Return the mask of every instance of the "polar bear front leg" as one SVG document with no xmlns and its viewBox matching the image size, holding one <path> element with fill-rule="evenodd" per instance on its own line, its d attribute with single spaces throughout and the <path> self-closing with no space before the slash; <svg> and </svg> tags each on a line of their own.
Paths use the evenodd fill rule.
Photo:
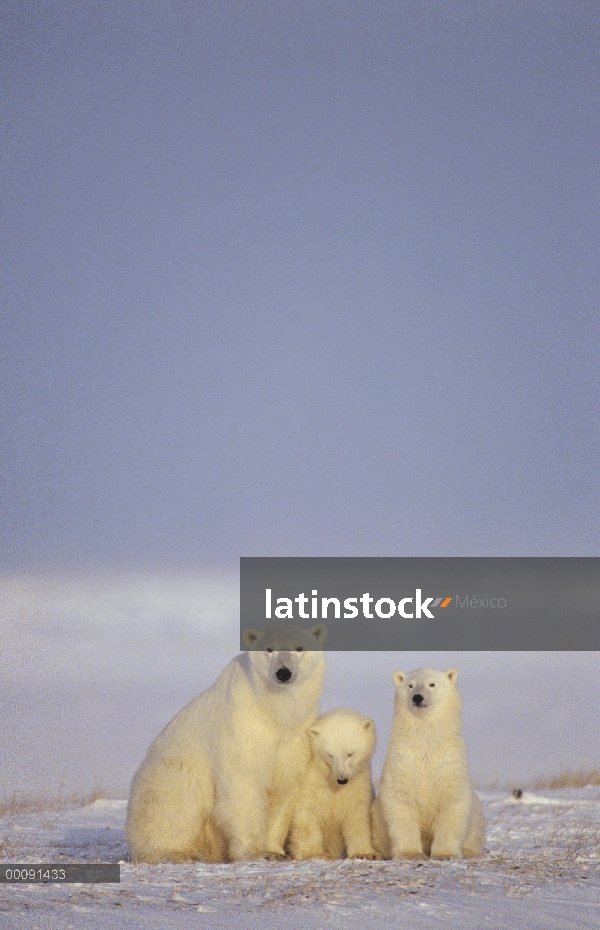
<svg viewBox="0 0 600 930">
<path fill-rule="evenodd" d="M 374 860 L 377 856 L 372 844 L 369 802 L 367 798 L 367 803 L 359 806 L 354 810 L 349 811 L 342 825 L 342 833 L 346 849 L 347 858 Z"/>
<path fill-rule="evenodd" d="M 273 767 L 273 771 L 269 792 L 269 802 L 267 844 L 269 858 L 280 859 L 285 857 L 285 846 L 290 830 L 295 811 L 298 807 L 305 808 L 307 800 L 300 802 L 300 796 L 303 790 L 304 782 L 307 773 L 310 751 L 306 733 L 302 729 L 278 745 Z M 310 805 L 314 801 L 309 790 L 307 797 Z"/>
<path fill-rule="evenodd" d="M 410 805 L 400 804 L 394 808 L 388 823 L 388 827 L 391 844 L 392 859 L 419 859 L 425 857 L 422 840 L 420 823 L 416 812 Z"/>
<path fill-rule="evenodd" d="M 318 859 L 322 859 L 326 858 L 323 834 L 318 824 L 314 823 L 310 824 L 306 824 L 306 829 L 296 828 L 293 825 L 289 843 L 290 853 L 293 859 L 297 860 Z"/>
<path fill-rule="evenodd" d="M 267 843 L 267 853 L 269 858 L 278 859 L 285 858 L 284 845 L 289 833 L 298 793 L 290 790 L 285 798 L 277 797 L 277 803 L 272 800 L 268 826 Z"/>
<path fill-rule="evenodd" d="M 323 834 L 316 809 L 311 805 L 311 799 L 303 793 L 300 797 L 300 801 L 294 813 L 291 825 L 288 845 L 292 858 L 298 860 L 318 858 L 325 858 L 326 854 Z"/>
<path fill-rule="evenodd" d="M 482 856 L 485 844 L 485 821 L 480 801 L 476 794 L 472 792 L 471 801 L 471 805 L 469 815 L 469 826 L 467 836 L 464 842 L 462 850 L 462 854 L 464 858 L 472 858 Z"/>
<path fill-rule="evenodd" d="M 433 838 L 431 849 L 431 858 L 443 859 L 462 858 L 462 847 L 468 831 L 469 809 L 468 803 L 460 801 L 449 805 L 440 812 L 434 825 Z"/>
<path fill-rule="evenodd" d="M 239 780 L 228 789 L 222 790 L 215 806 L 214 814 L 215 820 L 226 838 L 229 860 L 234 861 L 245 861 L 265 858 L 268 852 L 266 844 L 267 826 L 267 809 L 266 792 L 259 789 L 249 779 L 244 781 Z"/>
</svg>

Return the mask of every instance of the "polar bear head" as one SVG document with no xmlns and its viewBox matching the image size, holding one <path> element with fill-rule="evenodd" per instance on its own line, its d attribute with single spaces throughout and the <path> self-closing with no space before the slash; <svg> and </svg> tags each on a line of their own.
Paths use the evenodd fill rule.
<svg viewBox="0 0 600 930">
<path fill-rule="evenodd" d="M 399 705 L 415 716 L 423 718 L 434 717 L 446 712 L 460 710 L 460 698 L 456 683 L 459 672 L 455 669 L 450 669 L 445 672 L 431 668 L 424 667 L 407 674 L 397 670 L 393 676 L 396 687 L 396 698 Z"/>
<path fill-rule="evenodd" d="M 375 749 L 376 737 L 374 721 L 354 711 L 346 709 L 336 709 L 326 713 L 307 729 L 311 741 L 313 756 L 322 760 L 326 763 L 334 780 L 340 785 L 346 785 L 360 769 L 369 763 Z"/>
<path fill-rule="evenodd" d="M 266 626 L 261 630 L 247 629 L 242 632 L 242 639 L 249 651 L 250 661 L 254 669 L 263 680 L 277 686 L 288 686 L 307 679 L 316 667 L 324 665 L 323 649 L 327 633 L 326 626 L 319 624 L 308 629 L 295 624 L 285 623 L 274 623 Z"/>
</svg>

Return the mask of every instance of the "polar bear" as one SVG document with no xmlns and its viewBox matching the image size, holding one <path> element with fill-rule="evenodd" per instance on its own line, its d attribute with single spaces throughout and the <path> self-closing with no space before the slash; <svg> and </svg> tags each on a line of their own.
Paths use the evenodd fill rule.
<svg viewBox="0 0 600 930">
<path fill-rule="evenodd" d="M 336 709 L 325 714 L 307 729 L 311 753 L 310 763 L 303 781 L 294 811 L 288 844 L 289 852 L 294 859 L 322 858 L 333 859 L 342 857 L 372 859 L 377 857 L 371 841 L 370 812 L 373 796 L 370 765 L 376 742 L 375 726 L 372 720 L 352 710 Z"/>
<path fill-rule="evenodd" d="M 479 800 L 472 789 L 467 764 L 466 749 L 461 729 L 461 700 L 456 684 L 458 673 L 455 668 L 444 672 L 429 668 L 421 668 L 407 675 L 397 670 L 393 675 L 396 688 L 395 713 L 390 741 L 382 773 L 379 794 L 373 808 L 374 844 L 384 858 L 421 858 L 425 856 L 442 859 L 479 856 L 483 853 L 485 824 Z"/>
<path fill-rule="evenodd" d="M 327 629 L 320 624 L 307 629 L 291 624 L 270 624 L 262 630 L 244 630 L 243 640 L 251 651 L 233 658 L 210 688 L 185 706 L 154 741 L 133 779 L 128 806 L 126 832 L 132 860 L 151 862 L 179 862 L 195 860 L 218 862 L 283 857 L 294 805 L 307 761 L 304 747 L 306 725 L 317 718 L 325 673 L 324 643 Z"/>
</svg>

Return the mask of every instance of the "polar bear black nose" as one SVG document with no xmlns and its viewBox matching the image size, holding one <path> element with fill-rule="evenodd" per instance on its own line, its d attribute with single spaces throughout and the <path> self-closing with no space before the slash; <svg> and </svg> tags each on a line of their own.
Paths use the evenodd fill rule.
<svg viewBox="0 0 600 930">
<path fill-rule="evenodd" d="M 423 697 L 421 694 L 417 693 L 417 694 L 413 695 L 412 700 L 415 705 L 420 706 L 420 705 L 423 701 Z"/>
<path fill-rule="evenodd" d="M 286 667 L 282 667 L 276 671 L 276 676 L 279 681 L 283 683 L 287 682 L 292 676 L 291 671 Z"/>
<path fill-rule="evenodd" d="M 343 785 L 347 784 L 348 783 L 348 779 L 346 778 L 344 779 L 339 779 L 337 780 L 338 784 Z"/>
</svg>

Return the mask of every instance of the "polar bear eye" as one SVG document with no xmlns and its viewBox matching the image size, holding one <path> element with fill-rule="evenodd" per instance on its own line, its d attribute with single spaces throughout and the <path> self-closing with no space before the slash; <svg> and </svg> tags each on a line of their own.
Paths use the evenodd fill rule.
<svg viewBox="0 0 600 930">
<path fill-rule="evenodd" d="M 412 683 L 407 686 L 411 689 L 415 686 Z"/>
<path fill-rule="evenodd" d="M 431 687 L 435 687 L 435 683 L 430 683 L 429 686 Z"/>
<path fill-rule="evenodd" d="M 295 648 L 297 652 L 301 652 L 303 651 L 303 647 L 302 646 L 299 646 Z"/>
<path fill-rule="evenodd" d="M 355 754 L 354 750 L 353 752 L 349 752 L 347 753 L 347 757 L 350 758 Z"/>
</svg>

